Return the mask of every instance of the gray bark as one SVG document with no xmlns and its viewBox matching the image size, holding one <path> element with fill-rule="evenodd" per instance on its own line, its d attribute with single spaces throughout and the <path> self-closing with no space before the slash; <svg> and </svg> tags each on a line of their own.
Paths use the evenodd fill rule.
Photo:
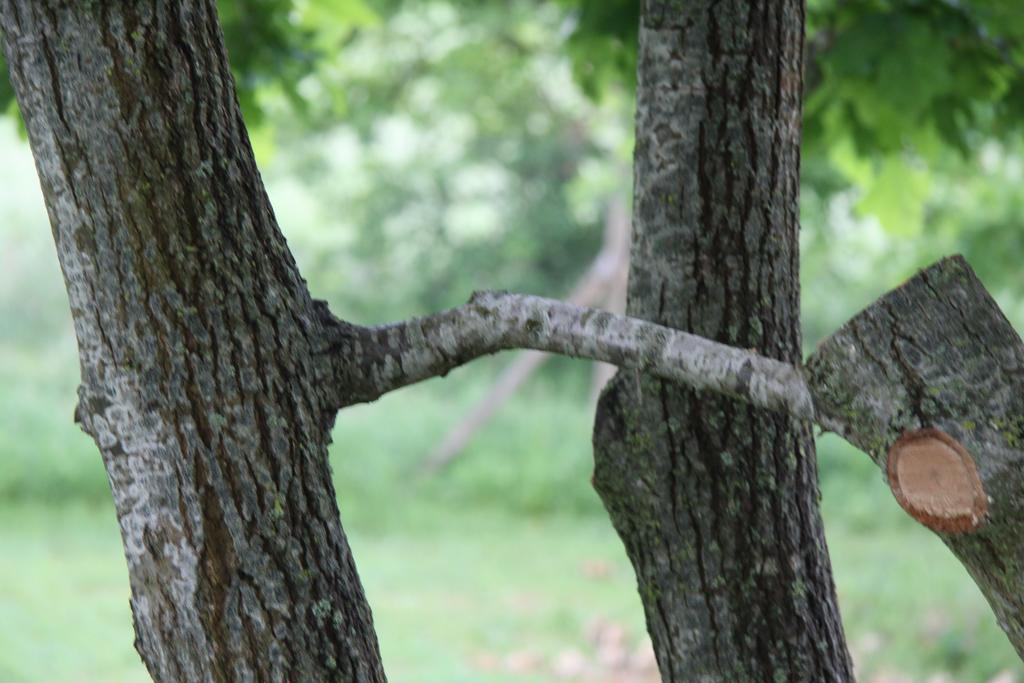
<svg viewBox="0 0 1024 683">
<path fill-rule="evenodd" d="M 799 370 L 791 364 L 642 320 L 535 296 L 478 291 L 466 305 L 421 318 L 377 327 L 358 327 L 338 320 L 331 333 L 331 351 L 338 380 L 333 386 L 344 388 L 337 398 L 338 406 L 373 400 L 394 389 L 446 373 L 480 356 L 511 349 L 531 349 L 605 362 L 687 384 L 692 387 L 738 397 L 750 404 L 809 420 L 814 418 L 812 397 Z"/>
<path fill-rule="evenodd" d="M 809 425 L 724 398 L 688 390 L 648 375 L 622 370 L 600 401 L 595 431 L 595 484 L 632 561 L 664 681 L 852 681 L 819 514 L 816 467 Z M 641 18 L 635 172 L 634 232 L 627 313 L 794 364 L 800 357 L 798 274 L 798 202 L 803 6 L 798 0 L 771 2 L 679 2 L 644 0 Z"/>
<path fill-rule="evenodd" d="M 624 202 L 617 196 L 609 204 L 606 218 L 603 246 L 596 259 L 567 297 L 566 302 L 583 306 L 599 305 L 602 298 L 610 299 L 603 308 L 621 314 L 625 307 L 625 285 L 628 266 L 629 219 Z M 519 355 L 501 374 L 487 394 L 462 421 L 453 427 L 425 459 L 421 469 L 426 473 L 432 473 L 446 467 L 463 452 L 473 436 L 551 355 L 545 353 L 529 351 Z M 594 400 L 615 371 L 615 366 L 599 362 L 594 365 Z M 622 305 L 615 309 L 614 292 L 622 291 Z"/>
<path fill-rule="evenodd" d="M 966 507 L 986 513 L 980 519 L 937 517 L 934 509 L 918 509 L 901 500 L 909 513 L 934 530 L 966 567 L 994 610 L 1000 624 L 1019 653 L 1024 658 L 1024 521 L 1024 498 L 1021 494 L 1024 468 L 1024 344 L 964 260 L 958 256 L 933 265 L 862 312 L 820 345 L 808 361 L 807 372 L 821 420 L 870 455 L 894 483 L 888 459 L 903 435 L 939 430 L 960 445 L 969 459 L 983 494 L 980 505 L 970 502 Z M 970 479 L 942 480 L 963 490 L 975 483 Z M 958 490 L 944 490 L 946 502 L 956 502 Z"/>
<path fill-rule="evenodd" d="M 309 294 L 284 243 L 260 181 L 239 112 L 212 1 L 196 0 L 169 6 L 158 3 L 75 3 L 4 0 L 0 6 L 7 58 L 37 165 L 66 282 L 80 351 L 82 380 L 77 418 L 100 448 L 110 480 L 128 562 L 138 651 L 156 681 L 297 680 L 383 681 L 371 618 L 339 519 L 325 452 L 335 409 L 447 370 L 481 354 L 518 345 L 618 362 L 762 400 L 765 405 L 811 405 L 798 373 L 785 363 L 635 320 L 528 297 L 483 295 L 461 309 L 384 328 L 361 328 L 336 321 Z M 785 386 L 802 391 L 794 401 Z"/>
<path fill-rule="evenodd" d="M 310 296 L 273 217 L 242 124 L 212 0 L 165 4 L 0 0 L 4 47 L 45 195 L 80 348 L 82 381 L 76 417 L 99 446 L 109 477 L 128 561 L 138 651 L 156 681 L 384 681 L 372 620 L 339 518 L 326 457 L 335 411 L 505 348 L 530 348 L 613 362 L 625 368 L 602 397 L 595 433 L 595 482 L 635 567 L 659 666 L 666 681 L 851 681 L 822 531 L 809 420 L 839 432 L 883 465 L 904 508 L 942 537 L 975 578 L 1019 652 L 1024 653 L 1021 467 L 1024 456 L 1024 346 L 962 259 L 944 261 L 877 302 L 819 347 L 804 374 L 799 367 L 797 218 L 802 6 L 799 2 L 644 3 L 637 130 L 635 229 L 627 318 L 526 295 L 480 294 L 460 308 L 397 324 L 367 329 L 337 320 Z M 747 404 L 670 384 L 666 379 L 740 398 Z"/>
<path fill-rule="evenodd" d="M 174 2 L 83 2 L 4 0 L 0 5 L 6 55 L 36 162 L 66 283 L 80 352 L 82 380 L 77 418 L 100 447 L 116 505 L 129 571 L 138 651 L 155 681 L 384 681 L 370 613 L 339 518 L 326 456 L 334 410 L 326 383 L 321 316 L 295 266 L 267 201 L 239 112 L 212 0 Z"/>
</svg>

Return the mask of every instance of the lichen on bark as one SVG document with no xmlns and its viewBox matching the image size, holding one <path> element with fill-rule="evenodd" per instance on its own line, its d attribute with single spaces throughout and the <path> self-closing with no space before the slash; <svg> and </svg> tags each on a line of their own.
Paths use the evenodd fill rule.
<svg viewBox="0 0 1024 683">
<path fill-rule="evenodd" d="M 813 391 L 819 420 L 870 455 L 884 472 L 890 470 L 887 458 L 894 445 L 916 433 L 939 433 L 967 453 L 985 499 L 973 505 L 982 518 L 955 525 L 917 514 L 918 519 L 932 528 L 965 566 L 985 596 L 1014 647 L 1024 657 L 1024 604 L 1019 597 L 1024 589 L 1024 547 L 1021 543 L 1024 514 L 1021 474 L 1024 470 L 1024 443 L 1021 430 L 1024 401 L 1024 344 L 965 260 L 956 255 L 928 267 L 862 311 L 821 344 L 807 361 L 806 374 Z"/>
<path fill-rule="evenodd" d="M 4 0 L 0 5 L 5 53 L 37 166 L 68 291 L 81 360 L 78 419 L 100 448 L 109 478 L 128 562 L 137 650 L 156 681 L 384 681 L 370 614 L 339 517 L 326 456 L 332 410 L 324 389 L 321 321 L 279 230 L 262 185 L 237 104 L 213 1 L 84 3 L 53 0 Z"/>
<path fill-rule="evenodd" d="M 633 564 L 664 681 L 852 681 L 819 514 L 814 448 L 808 424 L 630 371 L 621 371 L 601 399 L 595 427 L 595 483 Z M 799 365 L 798 208 L 803 9 L 802 2 L 664 2 L 645 0 L 641 14 L 633 240 L 627 313 Z"/>
</svg>

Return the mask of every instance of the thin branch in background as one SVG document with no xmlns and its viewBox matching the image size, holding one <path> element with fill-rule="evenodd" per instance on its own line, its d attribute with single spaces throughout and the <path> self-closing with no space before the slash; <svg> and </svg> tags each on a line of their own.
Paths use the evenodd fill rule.
<svg viewBox="0 0 1024 683">
<path fill-rule="evenodd" d="M 622 197 L 616 196 L 609 201 L 606 216 L 602 250 L 566 299 L 570 303 L 586 306 L 604 302 L 607 309 L 615 313 L 624 313 L 629 249 L 630 223 L 627 206 Z M 486 394 L 463 419 L 456 423 L 423 461 L 421 468 L 424 473 L 434 473 L 446 467 L 462 453 L 475 435 L 500 409 L 519 388 L 551 355 L 543 352 L 527 351 L 518 355 L 514 361 L 504 369 Z M 593 398 L 597 395 L 617 369 L 614 365 L 599 362 L 594 365 Z"/>
</svg>

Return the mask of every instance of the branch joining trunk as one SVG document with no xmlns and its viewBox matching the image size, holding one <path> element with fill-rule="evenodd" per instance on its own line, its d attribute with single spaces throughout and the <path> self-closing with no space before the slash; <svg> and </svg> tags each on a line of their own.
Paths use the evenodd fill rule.
<svg viewBox="0 0 1024 683">
<path fill-rule="evenodd" d="M 12 80 L 34 155 L 69 296 L 81 361 L 78 419 L 98 445 L 108 474 L 128 565 L 137 651 L 157 683 L 249 681 L 335 681 L 379 683 L 385 679 L 370 613 L 341 524 L 327 458 L 330 418 L 318 346 L 323 339 L 315 306 L 287 248 L 264 191 L 239 110 L 213 0 L 169 2 L 68 2 L 64 0 L 0 0 L 0 24 Z"/>
<path fill-rule="evenodd" d="M 814 445 L 809 423 L 645 375 L 636 380 L 621 372 L 601 397 L 594 432 L 595 484 L 633 563 L 663 681 L 780 680 L 813 683 L 853 680 L 843 635 L 819 511 Z M 800 358 L 798 251 L 798 203 L 804 7 L 800 0 L 642 0 L 639 38 L 633 235 L 627 314 L 740 348 L 757 348 L 762 354 L 796 365 Z"/>
<path fill-rule="evenodd" d="M 1024 555 L 1020 531 L 1024 526 L 1024 507 L 1019 496 L 1024 456 L 1024 345 L 962 256 L 943 259 L 878 300 L 820 344 L 808 361 L 807 369 L 647 321 L 533 296 L 490 292 L 476 293 L 468 304 L 430 316 L 374 328 L 360 328 L 336 321 L 328 330 L 337 373 L 352 373 L 351 360 L 358 357 L 358 380 L 348 379 L 341 385 L 356 388 L 365 401 L 399 387 L 445 373 L 477 357 L 507 349 L 526 348 L 609 362 L 637 372 L 633 380 L 620 378 L 620 391 L 657 377 L 726 396 L 834 431 L 868 453 L 885 472 L 895 497 L 911 516 L 940 535 L 966 566 L 993 607 L 1014 646 L 1024 655 L 1024 611 L 1016 597 L 1024 588 L 1024 572 L 1012 558 Z"/>
<path fill-rule="evenodd" d="M 69 3 L 58 0 L 0 0 L 4 47 L 35 157 L 71 304 L 82 364 L 79 419 L 98 444 L 109 476 L 128 562 L 138 650 L 155 681 L 334 680 L 371 683 L 385 681 L 372 620 L 338 514 L 326 456 L 334 410 L 449 370 L 476 357 L 510 348 L 529 348 L 611 362 L 637 371 L 617 378 L 602 400 L 595 436 L 596 483 L 636 569 L 648 622 L 665 680 L 851 680 L 817 509 L 813 446 L 806 421 L 814 419 L 866 450 L 887 473 L 896 496 L 911 515 L 936 531 L 975 577 L 1017 650 L 1024 655 L 1024 480 L 1024 345 L 962 259 L 944 260 L 875 303 L 820 346 L 800 371 L 795 264 L 801 5 L 794 0 L 766 3 L 644 2 L 637 157 L 637 229 L 629 306 L 631 318 L 525 295 L 482 293 L 460 308 L 393 325 L 366 329 L 337 321 L 310 298 L 269 207 L 240 117 L 212 0 L 172 3 Z M 749 407 L 692 388 L 745 399 Z"/>
</svg>

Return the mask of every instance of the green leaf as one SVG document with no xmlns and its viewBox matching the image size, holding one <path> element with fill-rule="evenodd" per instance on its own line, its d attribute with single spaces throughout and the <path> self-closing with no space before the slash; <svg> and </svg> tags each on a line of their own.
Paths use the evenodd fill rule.
<svg viewBox="0 0 1024 683">
<path fill-rule="evenodd" d="M 906 117 L 913 119 L 930 104 L 934 98 L 948 91 L 952 82 L 950 67 L 952 53 L 943 35 L 937 33 L 924 23 L 895 22 L 892 32 L 887 38 L 885 51 L 881 53 L 876 85 L 880 96 L 894 109 L 902 111 Z"/>
<path fill-rule="evenodd" d="M 924 204 L 928 196 L 930 185 L 928 171 L 908 165 L 901 157 L 890 156 L 883 161 L 879 171 L 867 187 L 866 191 L 858 205 L 858 209 L 861 213 L 875 216 L 887 232 L 893 235 L 904 237 L 918 236 L 921 232 L 924 222 Z"/>
<path fill-rule="evenodd" d="M 375 25 L 379 22 L 379 16 L 362 0 L 296 0 L 294 17 L 298 26 L 308 30 L 313 34 L 315 47 L 325 50 L 337 49 L 354 28 Z"/>
</svg>

